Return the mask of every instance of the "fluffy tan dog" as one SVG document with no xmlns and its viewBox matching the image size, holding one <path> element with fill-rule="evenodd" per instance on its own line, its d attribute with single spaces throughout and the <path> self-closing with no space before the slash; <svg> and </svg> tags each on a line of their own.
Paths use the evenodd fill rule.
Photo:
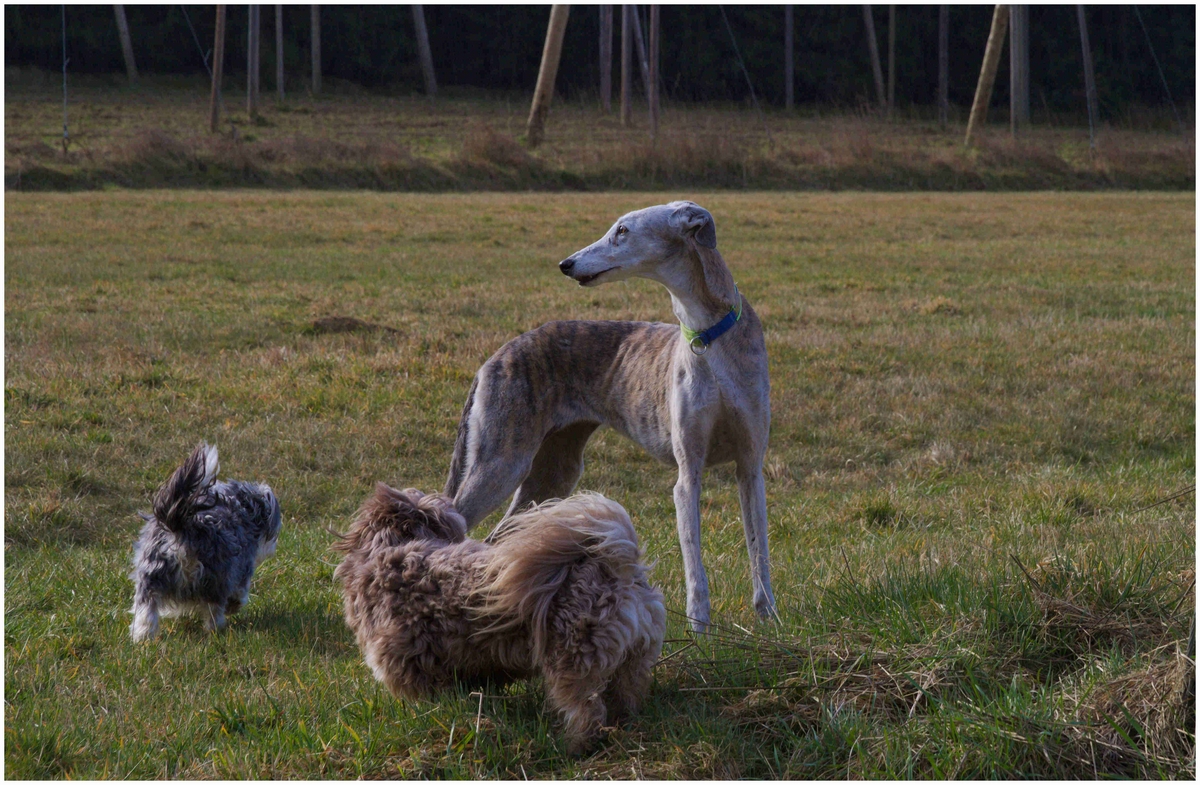
<svg viewBox="0 0 1200 785">
<path fill-rule="evenodd" d="M 380 482 L 335 548 L 348 554 L 334 573 L 343 588 L 345 617 L 372 672 L 399 698 L 425 697 L 454 683 L 503 682 L 543 674 L 548 702 L 563 715 L 570 752 L 582 752 L 599 737 L 602 726 L 634 711 L 647 690 L 666 630 L 662 593 L 649 584 L 632 523 L 622 506 L 594 492 L 546 503 L 503 521 L 486 542 L 466 539 L 466 522 L 445 495 L 396 490 Z"/>
</svg>

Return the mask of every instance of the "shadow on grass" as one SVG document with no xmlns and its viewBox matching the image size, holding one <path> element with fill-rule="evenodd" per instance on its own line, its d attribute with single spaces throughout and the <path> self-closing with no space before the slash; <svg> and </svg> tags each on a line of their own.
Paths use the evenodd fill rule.
<svg viewBox="0 0 1200 785">
<path fill-rule="evenodd" d="M 252 605 L 247 611 L 232 618 L 231 631 L 235 634 L 253 634 L 267 637 L 281 649 L 301 647 L 318 656 L 356 658 L 360 656 L 350 632 L 346 627 L 340 615 L 334 616 L 315 609 L 298 607 L 285 610 L 271 607 L 255 610 Z"/>
</svg>

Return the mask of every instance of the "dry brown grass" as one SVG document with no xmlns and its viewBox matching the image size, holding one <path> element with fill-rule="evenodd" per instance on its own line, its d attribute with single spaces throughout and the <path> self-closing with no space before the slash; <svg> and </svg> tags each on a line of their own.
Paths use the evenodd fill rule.
<svg viewBox="0 0 1200 785">
<path fill-rule="evenodd" d="M 1167 645 L 1151 659 L 1151 663 L 1134 672 L 1102 680 L 1089 691 L 1067 704 L 1070 720 L 1077 724 L 1078 755 L 1091 744 L 1099 745 L 1096 769 L 1111 772 L 1123 770 L 1133 775 L 1135 765 L 1144 761 L 1176 761 L 1194 759 L 1195 700 L 1195 662 L 1178 642 Z"/>
<path fill-rule="evenodd" d="M 1041 125 L 1014 140 L 1001 126 L 986 130 L 975 150 L 963 148 L 961 123 L 944 128 L 915 118 L 884 122 L 868 112 L 755 112 L 739 105 L 669 105 L 663 109 L 659 139 L 650 140 L 640 106 L 630 129 L 588 103 L 560 102 L 552 108 L 545 142 L 534 152 L 523 146 L 526 97 L 421 98 L 374 95 L 338 87 L 322 98 L 294 97 L 279 107 L 267 101 L 257 122 L 240 112 L 237 92 L 225 96 L 228 113 L 217 136 L 207 133 L 207 90 L 198 82 L 189 87 L 148 78 L 137 91 L 86 78 L 74 85 L 70 110 L 71 142 L 65 156 L 61 148 L 61 108 L 53 79 L 35 79 L 16 71 L 9 74 L 6 101 L 6 187 L 24 189 L 182 185 L 202 186 L 353 187 L 412 190 L 587 189 L 690 187 L 797 189 L 967 190 L 990 189 L 1194 188 L 1195 144 L 1190 136 L 1106 126 L 1099 132 L 1096 150 L 1089 149 L 1085 128 Z"/>
<path fill-rule="evenodd" d="M 487 162 L 498 166 L 519 169 L 534 166 L 535 160 L 528 150 L 517 142 L 512 136 L 499 132 L 487 125 L 476 125 L 465 138 L 458 156 L 464 163 L 477 162 Z"/>
</svg>

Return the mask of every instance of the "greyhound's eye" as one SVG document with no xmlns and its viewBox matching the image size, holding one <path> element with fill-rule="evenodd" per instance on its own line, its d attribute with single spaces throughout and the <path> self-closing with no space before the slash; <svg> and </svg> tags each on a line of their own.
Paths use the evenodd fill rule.
<svg viewBox="0 0 1200 785">
<path fill-rule="evenodd" d="M 622 236 L 628 233 L 628 229 L 623 225 L 618 227 L 617 232 L 617 236 Z"/>
</svg>

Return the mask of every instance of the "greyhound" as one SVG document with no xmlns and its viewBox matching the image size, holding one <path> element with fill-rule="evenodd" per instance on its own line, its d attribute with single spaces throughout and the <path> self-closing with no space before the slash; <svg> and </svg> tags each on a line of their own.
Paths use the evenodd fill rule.
<svg viewBox="0 0 1200 785">
<path fill-rule="evenodd" d="M 770 420 L 768 362 L 760 320 L 739 290 L 717 247 L 712 214 L 692 202 L 679 201 L 627 213 L 599 240 L 559 263 L 560 271 L 586 287 L 639 276 L 667 287 L 680 325 L 618 321 L 563 321 L 547 323 L 506 343 L 477 371 L 462 413 L 445 493 L 472 527 L 513 493 L 507 515 L 547 499 L 568 497 L 582 474 L 584 446 L 599 425 L 608 425 L 638 443 L 655 458 L 678 469 L 674 500 L 685 574 L 688 616 L 694 629 L 704 632 L 711 621 L 708 583 L 701 557 L 700 498 L 702 469 L 734 460 L 751 573 L 754 608 L 763 618 L 776 616 L 769 575 L 767 514 L 762 466 L 767 447 Z"/>
</svg>

